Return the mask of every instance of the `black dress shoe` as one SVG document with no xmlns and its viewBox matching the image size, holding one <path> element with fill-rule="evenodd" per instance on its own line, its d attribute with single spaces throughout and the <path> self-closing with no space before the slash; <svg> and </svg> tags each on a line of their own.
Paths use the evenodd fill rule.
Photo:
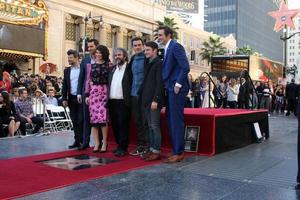
<svg viewBox="0 0 300 200">
<path fill-rule="evenodd" d="M 300 184 L 298 184 L 295 186 L 295 190 L 300 190 Z"/>
<path fill-rule="evenodd" d="M 115 154 L 118 150 L 118 148 L 115 148 L 115 150 L 114 148 L 112 152 Z"/>
<path fill-rule="evenodd" d="M 68 146 L 69 149 L 73 149 L 74 148 L 80 147 L 80 144 L 76 143 L 71 144 L 73 145 Z"/>
<path fill-rule="evenodd" d="M 122 150 L 117 150 L 115 154 L 113 154 L 117 157 L 123 157 L 127 154 L 126 151 Z"/>
<path fill-rule="evenodd" d="M 77 149 L 80 150 L 84 150 L 90 147 L 88 144 L 86 145 L 82 145 Z"/>
</svg>

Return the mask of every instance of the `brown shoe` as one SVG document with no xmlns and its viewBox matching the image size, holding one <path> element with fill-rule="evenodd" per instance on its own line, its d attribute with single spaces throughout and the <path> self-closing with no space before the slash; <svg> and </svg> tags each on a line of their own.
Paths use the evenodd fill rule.
<svg viewBox="0 0 300 200">
<path fill-rule="evenodd" d="M 150 151 L 146 151 L 148 152 L 145 152 L 140 155 L 141 159 L 145 160 L 153 153 Z"/>
<path fill-rule="evenodd" d="M 165 163 L 174 163 L 181 162 L 184 158 L 184 154 L 183 153 L 178 155 L 174 155 L 172 156 L 167 158 L 164 162 Z"/>
<path fill-rule="evenodd" d="M 160 154 L 158 153 L 153 153 L 151 154 L 150 154 L 148 158 L 145 159 L 145 161 L 151 161 L 160 160 Z"/>
</svg>

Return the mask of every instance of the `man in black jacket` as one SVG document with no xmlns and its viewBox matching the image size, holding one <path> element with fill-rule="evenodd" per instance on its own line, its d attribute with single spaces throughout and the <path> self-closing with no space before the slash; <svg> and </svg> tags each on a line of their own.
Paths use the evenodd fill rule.
<svg viewBox="0 0 300 200">
<path fill-rule="evenodd" d="M 128 56 L 126 50 L 121 48 L 116 48 L 114 57 L 117 63 L 112 69 L 109 75 L 108 84 L 109 82 L 109 111 L 112 127 L 114 134 L 115 139 L 118 146 L 114 151 L 115 156 L 120 157 L 127 155 L 127 151 L 129 140 L 129 133 L 131 105 L 131 83 L 132 79 L 130 69 L 127 64 Z"/>
<path fill-rule="evenodd" d="M 83 121 L 82 114 L 82 107 L 78 101 L 77 100 L 77 90 L 80 71 L 79 56 L 78 52 L 75 50 L 70 50 L 67 52 L 68 56 L 68 61 L 70 65 L 70 67 L 66 68 L 64 71 L 64 78 L 62 90 L 63 106 L 65 107 L 69 106 L 70 112 L 70 116 L 73 124 L 74 130 L 74 138 L 75 140 L 73 144 L 68 147 L 71 148 L 69 149 L 78 147 L 79 148 L 81 144 L 83 139 L 82 130 L 83 129 L 82 124 L 83 124 L 82 119 Z"/>
<path fill-rule="evenodd" d="M 161 138 L 160 121 L 160 111 L 164 104 L 164 87 L 162 79 L 162 67 L 163 65 L 161 60 L 158 56 L 158 45 L 154 42 L 150 41 L 145 44 L 145 54 L 148 60 L 145 68 L 145 72 L 144 81 L 142 89 L 142 107 L 145 116 L 147 120 L 148 130 L 150 142 L 150 151 L 142 155 L 142 158 L 147 161 L 151 161 L 160 159 Z"/>
<path fill-rule="evenodd" d="M 292 79 L 290 84 L 287 84 L 286 89 L 286 98 L 288 102 L 288 106 L 286 116 L 289 116 L 291 111 L 293 111 L 295 116 L 297 114 L 297 110 L 296 107 L 297 103 L 296 99 L 298 98 L 298 87 L 295 83 L 295 79 Z"/>
<path fill-rule="evenodd" d="M 241 84 L 239 88 L 238 101 L 238 107 L 242 109 L 249 109 L 249 100 L 250 98 L 249 85 L 245 78 L 241 78 Z"/>
</svg>

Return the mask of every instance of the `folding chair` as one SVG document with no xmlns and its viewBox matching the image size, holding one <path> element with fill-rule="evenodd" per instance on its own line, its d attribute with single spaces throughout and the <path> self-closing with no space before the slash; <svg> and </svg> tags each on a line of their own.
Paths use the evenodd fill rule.
<svg viewBox="0 0 300 200">
<path fill-rule="evenodd" d="M 58 130 L 71 130 L 72 126 L 72 122 L 71 121 L 68 117 L 64 108 L 65 107 L 59 106 L 50 106 L 46 108 L 49 109 L 50 113 L 51 114 L 50 119 L 56 122 L 57 131 Z"/>
</svg>

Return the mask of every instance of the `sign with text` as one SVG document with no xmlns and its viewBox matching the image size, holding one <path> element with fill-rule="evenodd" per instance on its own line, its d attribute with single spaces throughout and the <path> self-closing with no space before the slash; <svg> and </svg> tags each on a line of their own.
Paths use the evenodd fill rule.
<svg viewBox="0 0 300 200">
<path fill-rule="evenodd" d="M 48 21 L 48 11 L 45 2 L 41 0 L 34 0 L 36 1 L 28 0 L 12 0 L 8 1 L 0 1 L 0 22 L 2 22 L 20 25 L 38 25 L 44 20 Z"/>
<path fill-rule="evenodd" d="M 164 6 L 166 6 L 167 10 L 170 11 L 184 12 L 189 13 L 198 13 L 199 11 L 198 6 L 199 8 L 199 0 L 156 0 L 155 2 Z"/>
</svg>

